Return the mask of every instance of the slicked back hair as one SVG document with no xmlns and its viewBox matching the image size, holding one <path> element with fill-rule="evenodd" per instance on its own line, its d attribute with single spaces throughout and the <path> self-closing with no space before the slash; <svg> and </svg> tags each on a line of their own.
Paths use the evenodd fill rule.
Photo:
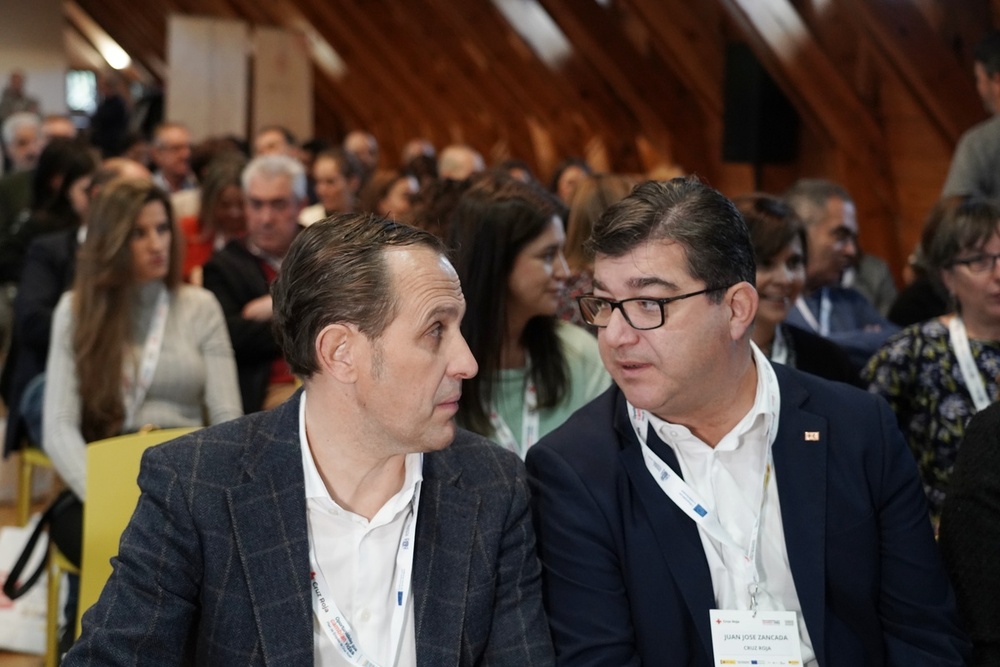
<svg viewBox="0 0 1000 667">
<path fill-rule="evenodd" d="M 350 213 L 331 216 L 308 227 L 297 235 L 282 263 L 281 269 L 271 288 L 274 315 L 273 326 L 276 338 L 293 373 L 308 378 L 320 370 L 315 350 L 315 340 L 323 328 L 334 323 L 353 324 L 371 340 L 377 340 L 397 314 L 399 299 L 385 257 L 386 249 L 423 246 L 445 257 L 447 252 L 441 241 L 428 232 L 375 215 Z"/>
</svg>

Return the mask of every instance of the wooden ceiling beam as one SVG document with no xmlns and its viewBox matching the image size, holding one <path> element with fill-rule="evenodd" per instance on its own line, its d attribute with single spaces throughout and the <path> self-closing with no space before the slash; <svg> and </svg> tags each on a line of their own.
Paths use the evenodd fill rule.
<svg viewBox="0 0 1000 667">
<path fill-rule="evenodd" d="M 883 132 L 870 109 L 862 103 L 855 92 L 812 37 L 790 0 L 718 0 L 742 32 L 764 66 L 804 117 L 804 121 L 818 127 L 849 160 L 860 181 L 867 183 L 887 211 L 897 211 L 895 188 L 891 177 Z"/>
<path fill-rule="evenodd" d="M 475 64 L 463 51 L 433 7 L 421 6 L 414 2 L 392 3 L 373 16 L 383 33 L 397 36 L 396 42 L 405 49 L 404 56 L 408 62 L 424 66 L 411 72 L 411 76 L 420 78 L 431 90 L 441 93 L 444 103 L 469 106 L 493 128 L 494 148 L 505 145 L 509 155 L 534 162 L 534 150 L 525 117 L 525 110 L 516 106 L 514 101 L 493 77 L 483 76 L 476 70 Z"/>
<path fill-rule="evenodd" d="M 515 106 L 521 109 L 533 109 L 544 123 L 545 118 L 553 118 L 552 127 L 564 128 L 556 132 L 560 134 L 571 128 L 579 128 L 582 121 L 588 139 L 595 134 L 611 136 L 623 130 L 608 119 L 615 117 L 598 109 L 597 98 L 584 98 L 561 74 L 553 72 L 531 49 L 515 31 L 489 0 L 472 0 L 456 3 L 451 0 L 416 0 L 435 8 L 435 13 L 445 22 L 467 58 L 474 63 L 480 77 L 494 77 L 502 90 L 514 100 Z M 581 153 L 585 138 L 578 141 L 568 140 L 566 145 L 580 146 L 573 153 Z M 554 164 L 538 164 L 539 168 L 550 169 Z"/>
<path fill-rule="evenodd" d="M 871 36 L 873 45 L 881 52 L 946 142 L 954 145 L 965 130 L 986 117 L 972 81 L 971 73 L 963 69 L 911 0 L 898 0 L 890 4 L 882 0 L 843 0 Z"/>
<path fill-rule="evenodd" d="M 450 120 L 447 115 L 436 116 L 424 102 L 422 94 L 404 81 L 399 83 L 395 74 L 381 57 L 370 52 L 369 46 L 349 21 L 344 20 L 343 15 L 325 2 L 310 2 L 297 5 L 303 17 L 324 35 L 343 60 L 347 68 L 347 74 L 342 81 L 346 96 L 356 101 L 357 108 L 365 111 L 364 116 L 368 120 L 367 127 L 390 126 L 407 121 L 419 132 L 430 134 L 434 127 Z"/>
<path fill-rule="evenodd" d="M 722 50 L 716 47 L 724 40 L 717 25 L 709 25 L 703 16 L 708 5 L 691 3 L 687 0 L 624 0 L 624 4 L 654 33 L 653 48 L 659 52 L 663 61 L 670 64 L 677 76 L 698 99 L 706 113 L 722 116 L 724 109 L 721 81 L 724 75 L 724 60 Z"/>
<path fill-rule="evenodd" d="M 656 67 L 638 51 L 620 29 L 615 16 L 592 0 L 540 0 L 540 4 L 545 8 L 571 42 L 592 64 L 606 82 L 623 100 L 636 116 L 643 134 L 665 151 L 670 158 L 687 169 L 711 179 L 714 173 L 704 136 L 705 119 L 695 104 L 684 104 L 681 98 L 686 97 L 683 85 L 672 86 L 668 80 L 668 66 Z"/>
<path fill-rule="evenodd" d="M 491 102 L 485 99 L 475 85 L 468 83 L 462 74 L 449 64 L 450 57 L 437 61 L 430 58 L 430 53 L 435 47 L 428 43 L 414 45 L 420 34 L 412 23 L 407 27 L 395 24 L 388 8 L 346 0 L 338 6 L 345 20 L 358 32 L 373 51 L 385 59 L 396 79 L 395 89 L 385 91 L 391 99 L 406 94 L 419 95 L 419 104 L 433 116 L 447 118 L 470 135 L 495 145 L 506 131 L 502 129 L 496 113 L 503 102 Z M 527 142 L 523 130 L 517 143 L 522 146 Z M 420 18 L 406 15 L 407 20 L 420 22 Z M 427 63 L 434 63 L 433 67 L 426 67 Z"/>
</svg>

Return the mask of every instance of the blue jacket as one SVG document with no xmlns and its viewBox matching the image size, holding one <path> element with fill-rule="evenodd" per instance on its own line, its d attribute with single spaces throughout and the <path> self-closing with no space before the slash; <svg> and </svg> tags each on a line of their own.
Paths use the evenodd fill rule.
<svg viewBox="0 0 1000 667">
<path fill-rule="evenodd" d="M 781 410 L 773 457 L 789 564 L 814 649 L 821 667 L 860 667 L 866 665 L 932 666 L 961 665 L 969 646 L 956 624 L 954 597 L 936 548 L 916 467 L 885 402 L 863 391 L 775 365 L 781 396 Z M 614 386 L 529 450 L 527 458 L 543 572 L 543 587 L 559 666 L 708 666 L 713 664 L 709 610 L 715 607 L 712 580 L 697 527 L 662 491 L 649 473 L 627 415 L 624 395 Z M 679 474 L 674 452 L 650 430 L 649 445 Z"/>
</svg>

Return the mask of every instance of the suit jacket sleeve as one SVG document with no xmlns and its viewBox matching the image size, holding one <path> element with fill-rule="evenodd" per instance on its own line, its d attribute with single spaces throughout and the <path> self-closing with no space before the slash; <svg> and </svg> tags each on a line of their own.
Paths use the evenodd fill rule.
<svg viewBox="0 0 1000 667">
<path fill-rule="evenodd" d="M 152 665 L 161 666 L 194 664 L 196 627 L 203 568 L 199 535 L 181 485 L 181 477 L 156 447 L 144 454 L 138 481 L 142 493 L 136 510 L 122 537 L 118 556 L 111 560 L 114 570 L 98 601 L 83 617 L 83 633 L 62 663 L 66 667 L 81 665 Z"/>
<path fill-rule="evenodd" d="M 253 294 L 248 282 L 253 276 L 248 276 L 234 257 L 221 255 L 227 250 L 222 250 L 205 265 L 203 279 L 204 287 L 214 293 L 223 310 L 237 362 L 242 363 L 274 360 L 280 353 L 272 333 L 270 321 L 258 321 L 247 319 L 242 316 L 242 308 L 254 298 L 268 294 L 266 287 L 258 294 Z"/>
<path fill-rule="evenodd" d="M 613 536 L 600 506 L 584 482 L 562 457 L 548 447 L 535 447 L 529 449 L 526 461 L 531 484 L 535 524 L 539 535 L 540 556 L 544 565 L 543 588 L 558 665 L 579 667 L 638 666 L 641 662 L 636 650 L 626 585 L 616 553 Z"/>
</svg>

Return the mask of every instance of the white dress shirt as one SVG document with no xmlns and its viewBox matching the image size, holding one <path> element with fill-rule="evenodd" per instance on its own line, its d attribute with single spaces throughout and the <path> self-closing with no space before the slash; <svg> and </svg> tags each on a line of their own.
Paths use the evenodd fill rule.
<svg viewBox="0 0 1000 667">
<path fill-rule="evenodd" d="M 751 342 L 757 372 L 756 400 L 750 410 L 736 426 L 713 448 L 695 436 L 684 426 L 670 423 L 650 414 L 650 423 L 662 441 L 672 448 L 677 457 L 684 480 L 716 512 L 722 526 L 739 545 L 749 545 L 753 528 L 762 505 L 761 491 L 767 477 L 756 562 L 758 581 L 757 603 L 760 610 L 784 610 L 797 612 L 803 660 L 807 667 L 816 667 L 817 664 L 790 569 L 782 522 L 778 490 L 770 454 L 769 427 L 776 424 L 780 410 L 780 393 L 776 377 L 765 355 Z M 746 567 L 745 554 L 723 544 L 699 526 L 699 533 L 709 566 L 717 605 L 721 609 L 747 610 L 751 608 L 749 586 L 753 581 L 753 567 Z"/>
<path fill-rule="evenodd" d="M 393 642 L 391 627 L 397 589 L 397 554 L 406 521 L 410 514 L 422 480 L 422 454 L 406 454 L 404 482 L 401 489 L 391 497 L 370 521 L 361 516 L 343 509 L 332 499 L 319 473 L 309 447 L 305 426 L 306 396 L 303 392 L 300 408 L 300 443 L 304 473 L 310 548 L 329 587 L 328 594 L 351 625 L 357 642 L 366 655 L 383 667 L 416 667 L 416 654 L 412 586 L 407 597 L 401 638 L 397 644 Z M 314 664 L 318 667 L 343 667 L 352 665 L 328 637 L 314 614 L 313 619 Z"/>
</svg>

